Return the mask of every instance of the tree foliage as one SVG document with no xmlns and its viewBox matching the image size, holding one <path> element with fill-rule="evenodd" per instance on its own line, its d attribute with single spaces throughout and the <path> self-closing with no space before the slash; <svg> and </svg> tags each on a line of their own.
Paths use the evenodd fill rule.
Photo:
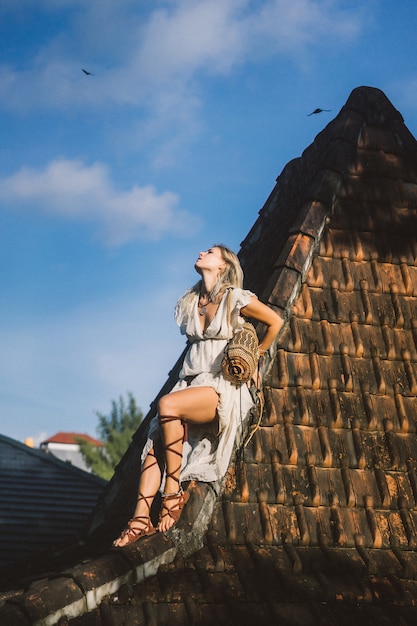
<svg viewBox="0 0 417 626">
<path fill-rule="evenodd" d="M 127 404 L 120 395 L 118 402 L 113 400 L 111 412 L 107 415 L 97 412 L 99 423 L 97 427 L 97 432 L 104 445 L 100 448 L 89 442 L 84 440 L 79 440 L 80 450 L 87 465 L 93 473 L 107 480 L 111 478 L 117 465 L 126 451 L 131 441 L 133 435 L 139 426 L 143 418 L 142 412 L 138 407 L 133 396 L 129 391 Z"/>
</svg>

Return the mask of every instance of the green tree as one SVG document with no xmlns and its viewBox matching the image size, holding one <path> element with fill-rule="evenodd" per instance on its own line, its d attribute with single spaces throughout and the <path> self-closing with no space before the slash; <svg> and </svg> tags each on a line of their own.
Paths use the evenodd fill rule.
<svg viewBox="0 0 417 626">
<path fill-rule="evenodd" d="M 131 441 L 133 435 L 139 426 L 143 418 L 142 411 L 138 408 L 135 399 L 129 391 L 127 405 L 121 395 L 117 403 L 113 399 L 111 413 L 107 415 L 97 412 L 99 423 L 97 427 L 97 432 L 101 441 L 104 443 L 103 447 L 97 447 L 85 440 L 79 440 L 80 450 L 87 465 L 93 473 L 107 480 L 111 478 L 117 465 L 126 451 Z"/>
</svg>

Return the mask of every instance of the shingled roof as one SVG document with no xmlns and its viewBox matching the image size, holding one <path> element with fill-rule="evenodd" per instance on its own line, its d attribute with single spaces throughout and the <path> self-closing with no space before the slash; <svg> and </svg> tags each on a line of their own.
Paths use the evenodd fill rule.
<svg viewBox="0 0 417 626">
<path fill-rule="evenodd" d="M 0 611 L 0 617 L 12 625 L 57 623 L 64 615 L 71 626 L 138 624 L 391 624 L 415 624 L 417 617 L 417 438 L 416 433 L 417 361 L 417 143 L 386 96 L 376 88 L 362 87 L 354 90 L 340 112 L 298 159 L 287 164 L 241 248 L 240 257 L 245 270 L 246 285 L 284 315 L 286 322 L 264 372 L 266 402 L 260 426 L 247 447 L 238 440 L 236 452 L 223 485 L 190 484 L 191 497 L 178 525 L 165 536 L 158 534 L 118 551 L 107 547 L 132 510 L 138 474 L 139 454 L 153 407 L 106 490 L 85 531 L 85 553 L 91 560 L 72 566 L 53 580 L 40 580 L 21 592 L 11 590 Z M 161 393 L 170 389 L 180 367 L 180 358 Z"/>
<path fill-rule="evenodd" d="M 22 573 L 28 560 L 41 552 L 43 560 L 50 545 L 67 540 L 80 532 L 106 484 L 102 479 L 75 467 L 41 451 L 33 449 L 13 439 L 0 434 L 0 568 L 5 568 L 7 578 L 13 563 L 18 563 L 18 572 Z"/>
</svg>

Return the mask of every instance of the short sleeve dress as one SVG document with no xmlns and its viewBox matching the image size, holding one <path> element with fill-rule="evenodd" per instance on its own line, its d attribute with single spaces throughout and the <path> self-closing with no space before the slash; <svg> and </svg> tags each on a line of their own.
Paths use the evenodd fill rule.
<svg viewBox="0 0 417 626">
<path fill-rule="evenodd" d="M 237 430 L 253 404 L 253 400 L 247 385 L 236 387 L 224 378 L 221 371 L 221 364 L 226 345 L 234 330 L 243 324 L 244 320 L 240 315 L 240 310 L 250 303 L 253 293 L 239 288 L 228 289 L 224 295 L 213 319 L 205 332 L 202 332 L 198 309 L 198 298 L 196 293 L 194 302 L 185 307 L 183 298 L 176 304 L 175 317 L 182 334 L 186 335 L 190 345 L 184 359 L 178 380 L 172 391 L 176 391 L 191 386 L 209 386 L 214 388 L 219 397 L 217 412 L 218 420 L 208 424 L 189 424 L 188 441 L 184 443 L 182 465 L 180 478 L 181 482 L 193 479 L 205 482 L 216 482 L 224 476 L 228 467 L 236 436 Z M 153 446 L 156 438 L 160 437 L 158 415 L 151 422 L 147 441 L 142 456 L 142 461 Z M 230 315 L 228 302 L 230 296 Z"/>
</svg>

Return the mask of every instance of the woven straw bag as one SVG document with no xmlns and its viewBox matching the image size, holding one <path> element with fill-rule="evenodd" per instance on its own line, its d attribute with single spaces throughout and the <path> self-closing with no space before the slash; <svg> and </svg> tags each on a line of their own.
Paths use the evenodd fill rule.
<svg viewBox="0 0 417 626">
<path fill-rule="evenodd" d="M 259 343 L 254 326 L 250 322 L 245 322 L 242 326 L 235 330 L 225 349 L 224 355 L 222 360 L 221 367 L 224 378 L 238 387 L 250 380 L 257 369 L 259 357 Z M 231 291 L 228 296 L 228 323 L 230 328 L 230 307 Z"/>
</svg>

